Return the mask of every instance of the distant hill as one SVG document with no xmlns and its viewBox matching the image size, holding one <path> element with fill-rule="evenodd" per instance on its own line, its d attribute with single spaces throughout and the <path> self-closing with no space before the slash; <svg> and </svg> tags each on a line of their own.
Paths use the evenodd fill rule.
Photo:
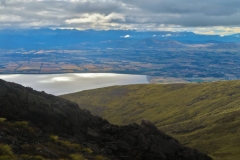
<svg viewBox="0 0 240 160">
<path fill-rule="evenodd" d="M 139 41 L 134 44 L 134 47 L 137 48 L 184 48 L 188 47 L 183 44 L 179 42 L 171 40 L 165 40 L 167 41 L 162 40 L 158 40 L 153 38 L 147 38 L 149 39 L 144 39 Z"/>
<path fill-rule="evenodd" d="M 93 116 L 88 110 L 80 109 L 77 104 L 64 99 L 47 94 L 43 92 L 38 92 L 29 87 L 24 87 L 15 83 L 11 83 L 0 80 L 0 160 L 38 160 L 51 159 L 58 160 L 62 159 L 79 160 L 125 160 L 129 159 L 134 160 L 171 160 L 212 160 L 208 156 L 195 150 L 183 146 L 175 139 L 165 134 L 159 130 L 149 121 L 143 120 L 140 125 L 133 123 L 123 126 L 112 125 L 107 121 L 97 116 Z"/>
<path fill-rule="evenodd" d="M 212 35 L 203 35 L 197 34 L 190 32 L 181 32 L 159 31 L 141 31 L 141 32 L 134 30 L 98 30 L 100 31 L 92 30 L 61 29 L 52 30 L 47 28 L 40 29 L 0 30 L 0 49 L 23 49 L 27 50 L 42 49 L 92 49 L 96 48 L 100 49 L 113 48 L 134 48 L 143 47 L 166 48 L 181 48 L 184 46 L 180 43 L 193 44 L 205 44 L 211 42 L 214 44 L 219 44 L 218 48 L 222 48 L 222 43 L 239 43 L 240 39 L 238 34 L 226 36 Z"/>
<path fill-rule="evenodd" d="M 208 47 L 206 48 L 213 49 L 220 49 L 218 48 L 223 49 L 235 49 L 236 48 L 240 49 L 240 43 L 214 43 Z"/>
<path fill-rule="evenodd" d="M 104 117 L 112 123 L 119 124 L 128 124 L 134 122 L 140 123 L 141 119 L 147 119 L 153 122 L 156 126 L 172 136 L 180 140 L 180 142 L 186 145 L 197 149 L 203 152 L 208 152 L 214 159 L 235 160 L 240 159 L 240 145 L 239 147 L 240 137 L 240 81 L 224 81 L 220 82 L 203 83 L 189 84 L 153 84 L 118 86 L 104 88 L 85 91 L 61 96 L 62 97 L 77 103 L 82 107 L 90 110 L 94 115 L 98 115 Z"/>
</svg>

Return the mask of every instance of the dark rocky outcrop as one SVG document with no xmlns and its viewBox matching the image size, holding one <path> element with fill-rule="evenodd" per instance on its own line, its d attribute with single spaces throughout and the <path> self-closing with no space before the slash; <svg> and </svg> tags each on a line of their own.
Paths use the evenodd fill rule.
<svg viewBox="0 0 240 160">
<path fill-rule="evenodd" d="M 34 141 L 41 143 L 41 141 L 47 141 L 47 134 L 55 134 L 70 139 L 76 143 L 79 143 L 89 147 L 97 154 L 101 154 L 114 159 L 132 160 L 136 159 L 159 160 L 210 160 L 212 159 L 205 154 L 201 153 L 196 150 L 183 146 L 175 139 L 165 134 L 159 130 L 150 122 L 146 120 L 142 121 L 141 125 L 135 124 L 135 123 L 124 126 L 113 125 L 101 118 L 93 115 L 87 110 L 80 109 L 77 104 L 58 97 L 41 92 L 36 91 L 29 87 L 24 87 L 15 83 L 11 83 L 0 80 L 0 117 L 3 117 L 10 121 L 17 121 L 24 120 L 39 128 L 42 138 L 36 137 L 29 135 L 24 137 L 24 131 L 18 134 L 10 133 L 16 139 L 20 139 L 26 143 Z M 59 156 L 49 151 L 44 151 L 53 158 L 57 158 Z M 13 141 L 8 141 L 5 139 L 6 143 L 14 146 Z M 21 152 L 21 145 L 18 146 L 17 152 Z M 0 135 L 0 140 L 4 140 L 3 136 Z M 0 134 L 6 134 L 6 132 L 0 131 Z"/>
</svg>

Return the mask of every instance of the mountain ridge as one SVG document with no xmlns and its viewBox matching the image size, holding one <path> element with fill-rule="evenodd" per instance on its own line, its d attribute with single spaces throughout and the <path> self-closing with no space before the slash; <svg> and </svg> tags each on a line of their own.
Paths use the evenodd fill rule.
<svg viewBox="0 0 240 160">
<path fill-rule="evenodd" d="M 54 30 L 44 28 L 46 29 L 5 30 L 0 30 L 0 47 L 3 49 L 87 49 L 98 48 L 102 49 L 111 48 L 126 48 L 137 47 L 142 46 L 138 42 L 145 39 L 152 39 L 152 38 L 163 41 L 169 41 L 167 40 L 177 41 L 181 43 L 185 43 L 191 41 L 190 46 L 192 42 L 203 44 L 209 42 L 213 42 L 218 45 L 218 48 L 225 48 L 221 46 L 221 42 L 230 43 L 239 43 L 240 41 L 238 34 L 226 36 L 212 35 L 205 35 L 197 34 L 190 32 L 181 32 L 159 31 L 147 31 L 125 30 L 98 30 L 100 31 L 92 30 L 80 30 L 62 29 L 58 29 Z M 169 48 L 169 46 L 155 45 L 155 47 L 160 48 Z M 238 44 L 237 46 L 232 46 L 233 49 L 239 48 Z M 115 43 L 106 43 L 107 41 L 112 41 Z M 136 45 L 132 45 L 132 42 L 136 43 Z M 92 45 L 83 45 L 87 43 Z M 117 45 L 120 40 L 121 44 Z M 103 46 L 102 42 L 105 42 Z M 176 47 L 182 47 L 177 45 Z"/>
</svg>

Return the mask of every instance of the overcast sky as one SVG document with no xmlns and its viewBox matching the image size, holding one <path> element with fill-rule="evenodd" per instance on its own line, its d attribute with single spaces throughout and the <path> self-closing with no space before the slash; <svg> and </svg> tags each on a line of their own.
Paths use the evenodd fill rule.
<svg viewBox="0 0 240 160">
<path fill-rule="evenodd" d="M 240 33 L 240 0 L 0 0 L 0 29 L 7 28 L 39 28 L 43 27 L 58 28 L 94 29 L 100 30 L 103 29 L 126 29 L 149 30 L 191 31 L 199 33 L 216 34 L 225 34 Z"/>
</svg>

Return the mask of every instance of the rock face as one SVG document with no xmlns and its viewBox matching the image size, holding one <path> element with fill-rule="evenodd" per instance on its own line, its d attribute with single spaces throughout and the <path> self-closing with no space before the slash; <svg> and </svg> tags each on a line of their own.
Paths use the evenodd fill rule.
<svg viewBox="0 0 240 160">
<path fill-rule="evenodd" d="M 55 134 L 64 137 L 72 138 L 75 143 L 83 144 L 89 147 L 97 154 L 105 155 L 111 159 L 136 160 L 197 160 L 210 160 L 212 159 L 205 154 L 201 153 L 196 150 L 183 146 L 175 139 L 165 134 L 159 130 L 150 122 L 146 120 L 142 121 L 141 125 L 135 124 L 135 123 L 124 126 L 111 125 L 109 122 L 99 117 L 91 115 L 91 113 L 87 110 L 80 109 L 77 104 L 58 97 L 41 92 L 36 91 L 29 87 L 24 87 L 15 83 L 11 83 L 0 80 L 0 117 L 4 117 L 10 121 L 16 121 L 23 120 L 29 122 L 40 129 L 45 134 Z M 21 146 L 18 150 L 21 150 Z"/>
</svg>

